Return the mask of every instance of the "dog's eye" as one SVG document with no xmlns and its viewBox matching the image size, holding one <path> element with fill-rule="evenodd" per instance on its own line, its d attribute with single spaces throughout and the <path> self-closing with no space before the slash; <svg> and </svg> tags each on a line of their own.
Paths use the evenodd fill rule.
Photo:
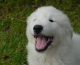
<svg viewBox="0 0 80 65">
<path fill-rule="evenodd" d="M 34 21 L 36 20 L 35 18 Z"/>
<path fill-rule="evenodd" d="M 50 22 L 55 22 L 53 20 L 49 19 Z"/>
</svg>

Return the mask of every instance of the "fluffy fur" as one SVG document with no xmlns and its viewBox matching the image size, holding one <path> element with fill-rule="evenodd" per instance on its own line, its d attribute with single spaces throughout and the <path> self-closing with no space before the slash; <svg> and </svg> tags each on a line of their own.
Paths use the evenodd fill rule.
<svg viewBox="0 0 80 65">
<path fill-rule="evenodd" d="M 27 55 L 29 65 L 80 65 L 80 36 L 77 34 L 73 33 L 73 30 L 70 24 L 69 18 L 64 13 L 52 6 L 43 6 L 45 7 L 41 7 L 39 8 L 30 15 L 27 20 L 27 26 L 26 33 L 28 40 L 27 51 L 28 49 L 28 57 Z M 35 46 L 35 41 L 33 27 L 36 25 L 42 25 L 43 27 L 43 31 L 42 29 L 41 33 L 47 36 L 54 36 L 53 42 L 51 44 L 44 52 L 40 52 L 36 51 Z M 51 19 L 55 22 L 50 22 L 49 19 Z"/>
</svg>

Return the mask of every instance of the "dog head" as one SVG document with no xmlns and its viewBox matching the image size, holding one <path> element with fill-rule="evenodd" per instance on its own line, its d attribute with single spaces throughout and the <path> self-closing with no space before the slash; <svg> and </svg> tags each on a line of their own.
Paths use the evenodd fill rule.
<svg viewBox="0 0 80 65">
<path fill-rule="evenodd" d="M 57 45 L 58 43 L 62 44 L 60 43 L 64 43 L 62 42 L 68 39 L 71 39 L 72 35 L 73 35 L 72 30 L 72 28 L 70 24 L 69 19 L 64 13 L 57 9 L 51 6 L 47 6 L 45 7 L 41 7 L 39 8 L 30 15 L 27 20 L 27 33 L 26 31 L 29 42 L 33 43 L 35 45 L 35 49 L 39 52 L 41 52 L 48 49 L 48 47 L 52 45 L 53 46 Z"/>
</svg>

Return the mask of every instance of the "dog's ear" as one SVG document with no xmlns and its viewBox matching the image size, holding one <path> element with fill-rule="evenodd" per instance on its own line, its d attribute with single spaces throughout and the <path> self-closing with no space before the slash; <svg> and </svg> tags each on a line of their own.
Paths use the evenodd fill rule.
<svg viewBox="0 0 80 65">
<path fill-rule="evenodd" d="M 73 37 L 73 28 L 71 27 L 70 20 L 66 14 L 62 13 L 63 14 L 60 14 L 59 18 L 58 16 L 56 21 L 65 32 L 66 35 L 66 32 L 69 36 Z M 60 16 L 61 16 L 61 17 L 60 18 Z"/>
<path fill-rule="evenodd" d="M 72 29 L 68 32 L 70 32 L 72 38 L 73 36 L 73 29 Z"/>
<path fill-rule="evenodd" d="M 27 24 L 29 24 L 35 20 L 36 18 L 35 11 L 33 12 L 28 16 L 26 20 Z"/>
<path fill-rule="evenodd" d="M 67 25 L 65 25 L 67 29 L 67 31 L 71 37 L 72 39 L 73 35 L 73 29 L 70 23 L 70 20 L 66 21 Z"/>
<path fill-rule="evenodd" d="M 64 32 L 65 35 L 69 35 L 72 39 L 73 35 L 73 27 L 72 29 L 71 25 L 69 21 L 65 21 L 65 22 L 58 23 Z"/>
</svg>

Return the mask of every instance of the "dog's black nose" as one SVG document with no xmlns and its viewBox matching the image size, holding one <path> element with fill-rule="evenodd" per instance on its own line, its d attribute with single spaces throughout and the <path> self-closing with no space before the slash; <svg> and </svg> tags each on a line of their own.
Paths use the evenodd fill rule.
<svg viewBox="0 0 80 65">
<path fill-rule="evenodd" d="M 33 28 L 34 32 L 37 34 L 38 34 L 42 31 L 43 27 L 40 25 L 35 25 Z"/>
</svg>

